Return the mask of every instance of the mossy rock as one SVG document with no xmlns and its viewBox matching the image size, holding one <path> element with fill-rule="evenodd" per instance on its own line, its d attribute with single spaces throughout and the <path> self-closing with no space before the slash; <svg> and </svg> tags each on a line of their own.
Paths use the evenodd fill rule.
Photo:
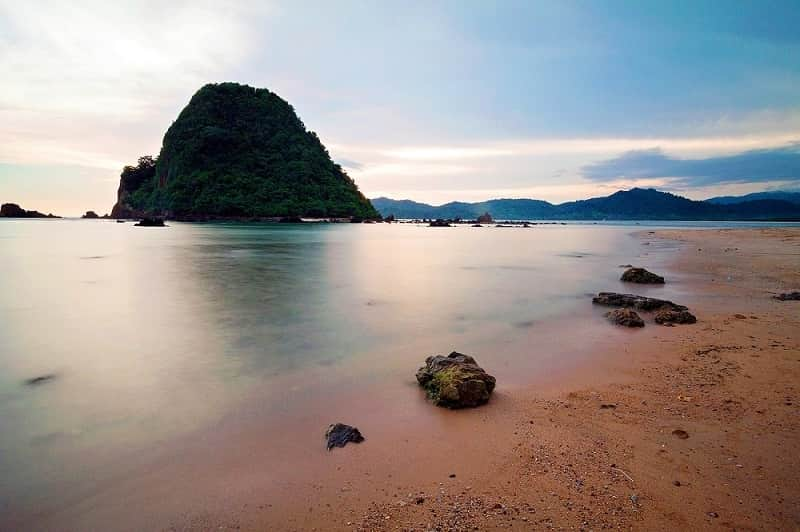
<svg viewBox="0 0 800 532">
<path fill-rule="evenodd" d="M 418 382 L 425 390 L 428 397 L 435 405 L 450 408 L 476 407 L 487 403 L 496 383 L 496 379 L 480 367 L 472 357 L 453 351 L 449 356 L 431 356 L 426 359 L 426 365 L 420 368 L 416 375 Z"/>
</svg>

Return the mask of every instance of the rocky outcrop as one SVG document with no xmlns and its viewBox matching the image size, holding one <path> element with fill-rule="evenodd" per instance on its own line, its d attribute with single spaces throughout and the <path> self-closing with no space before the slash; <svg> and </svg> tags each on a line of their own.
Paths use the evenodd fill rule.
<svg viewBox="0 0 800 532">
<path fill-rule="evenodd" d="M 473 357 L 456 352 L 452 352 L 449 356 L 431 356 L 426 359 L 426 364 L 417 371 L 416 376 L 418 382 L 426 391 L 428 397 L 435 405 L 450 408 L 475 407 L 487 403 L 496 383 L 496 379 L 479 366 Z"/>
<path fill-rule="evenodd" d="M 96 212 L 89 210 L 80 218 L 87 219 L 99 219 L 100 217 Z"/>
<path fill-rule="evenodd" d="M 0 217 L 17 218 L 61 218 L 52 214 L 48 214 L 46 215 L 40 212 L 33 210 L 28 211 L 22 208 L 17 204 L 11 203 L 7 203 L 0 206 Z"/>
<path fill-rule="evenodd" d="M 429 227 L 451 227 L 450 221 L 439 219 L 435 220 L 433 220 L 429 223 Z"/>
<path fill-rule="evenodd" d="M 687 310 L 677 310 L 664 308 L 658 311 L 654 317 L 654 321 L 659 324 L 665 325 L 680 324 L 692 324 L 697 322 L 696 317 Z"/>
<path fill-rule="evenodd" d="M 640 316 L 634 311 L 627 308 L 623 308 L 621 309 L 617 309 L 607 312 L 605 315 L 610 321 L 618 325 L 632 328 L 639 327 L 644 327 L 644 322 Z"/>
<path fill-rule="evenodd" d="M 153 218 L 145 217 L 140 220 L 135 226 L 148 227 L 165 227 L 164 219 L 158 218 Z"/>
<path fill-rule="evenodd" d="M 348 442 L 359 443 L 364 442 L 364 438 L 358 429 L 354 427 L 340 423 L 336 423 L 330 425 L 326 431 L 325 436 L 327 443 L 327 450 L 329 451 L 335 447 L 344 447 Z"/>
<path fill-rule="evenodd" d="M 664 284 L 664 278 L 649 271 L 643 268 L 631 267 L 623 273 L 620 279 L 621 281 L 642 284 Z"/>
<path fill-rule="evenodd" d="M 630 294 L 622 294 L 610 292 L 601 292 L 591 300 L 596 304 L 614 307 L 632 308 L 641 311 L 653 311 L 662 309 L 666 309 L 678 311 L 685 311 L 689 309 L 685 306 L 676 304 L 671 301 Z"/>
<path fill-rule="evenodd" d="M 796 301 L 800 300 L 800 291 L 792 291 L 794 292 L 782 293 L 773 297 L 778 300 L 783 301 Z"/>
</svg>

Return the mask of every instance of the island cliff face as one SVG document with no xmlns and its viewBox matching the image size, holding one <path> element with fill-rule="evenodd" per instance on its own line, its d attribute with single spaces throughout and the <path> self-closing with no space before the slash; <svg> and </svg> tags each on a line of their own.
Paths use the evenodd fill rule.
<svg viewBox="0 0 800 532">
<path fill-rule="evenodd" d="M 319 217 L 379 218 L 378 213 L 340 166 L 333 161 L 315 133 L 308 131 L 289 104 L 271 91 L 234 83 L 208 84 L 197 92 L 167 131 L 158 158 L 141 157 L 136 166 L 128 166 L 122 171 L 117 203 L 110 214 L 114 219 L 153 215 L 176 219 L 197 220 L 222 218 Z"/>
</svg>

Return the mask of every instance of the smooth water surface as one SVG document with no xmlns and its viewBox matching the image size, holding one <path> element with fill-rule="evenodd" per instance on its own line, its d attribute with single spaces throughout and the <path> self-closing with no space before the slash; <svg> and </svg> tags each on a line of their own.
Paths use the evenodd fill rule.
<svg viewBox="0 0 800 532">
<path fill-rule="evenodd" d="M 430 228 L 412 225 L 171 224 L 168 228 L 142 228 L 105 221 L 0 221 L 0 440 L 0 502 L 5 509 L 49 491 L 102 479 L 105 468 L 133 453 L 144 453 L 173 438 L 225 418 L 256 391 L 269 403 L 269 392 L 283 376 L 303 373 L 308 368 L 324 369 L 324 382 L 313 383 L 333 394 L 349 378 L 407 380 L 425 356 L 457 348 L 480 355 L 478 361 L 497 364 L 490 347 L 524 334 L 538 323 L 586 307 L 588 294 L 605 288 L 618 289 L 619 265 L 630 262 L 647 265 L 649 249 L 630 235 L 636 226 L 550 225 L 528 228 Z M 286 401 L 272 406 L 293 416 L 302 404 Z M 509 371 L 508 380 L 526 380 L 526 373 Z M 304 394 L 303 379 L 294 380 L 292 391 Z M 53 377 L 34 385 L 25 382 L 38 376 Z"/>
</svg>

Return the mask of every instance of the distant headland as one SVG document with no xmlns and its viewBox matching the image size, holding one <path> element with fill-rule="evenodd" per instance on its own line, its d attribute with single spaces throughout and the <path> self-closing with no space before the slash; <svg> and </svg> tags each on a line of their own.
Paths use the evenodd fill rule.
<svg viewBox="0 0 800 532">
<path fill-rule="evenodd" d="M 14 203 L 5 203 L 0 206 L 0 217 L 5 218 L 60 218 L 60 216 L 53 215 L 52 213 L 44 214 L 35 210 L 26 210 Z"/>
<path fill-rule="evenodd" d="M 111 213 L 111 218 L 136 218 L 151 216 L 181 220 L 246 219 L 272 219 L 305 217 L 373 219 L 380 216 L 341 166 L 335 163 L 315 133 L 307 130 L 291 105 L 270 90 L 233 83 L 207 84 L 197 92 L 166 132 L 159 156 L 141 156 L 135 166 L 126 166 L 121 173 L 117 201 Z"/>
</svg>

